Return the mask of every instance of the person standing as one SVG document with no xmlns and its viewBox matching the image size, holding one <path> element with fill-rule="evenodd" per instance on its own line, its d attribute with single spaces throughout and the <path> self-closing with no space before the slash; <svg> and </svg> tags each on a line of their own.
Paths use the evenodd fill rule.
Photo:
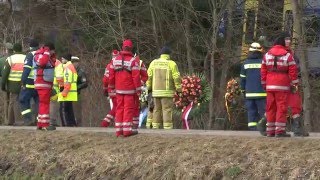
<svg viewBox="0 0 320 180">
<path fill-rule="evenodd" d="M 309 133 L 305 131 L 303 124 L 304 123 L 302 117 L 302 98 L 298 89 L 294 88 L 291 88 L 290 91 L 288 99 L 288 106 L 291 110 L 291 114 L 293 122 L 292 121 L 292 125 L 294 136 L 309 136 Z M 295 56 L 294 52 L 291 48 L 291 38 L 289 33 L 284 33 L 285 39 L 285 46 L 288 52 L 292 54 L 296 63 L 298 72 L 298 76 L 299 78 L 300 71 L 299 64 L 299 60 L 297 56 Z"/>
<path fill-rule="evenodd" d="M 177 64 L 170 58 L 171 50 L 169 47 L 165 46 L 160 51 L 161 55 L 159 59 L 156 59 L 152 61 L 148 69 L 148 76 L 147 87 L 149 91 L 152 91 L 152 95 L 154 99 L 154 106 L 152 124 L 152 129 L 159 129 L 163 122 L 163 129 L 173 129 L 172 113 L 173 107 L 173 99 L 175 91 L 181 92 L 181 80 L 180 73 L 178 69 Z"/>
<path fill-rule="evenodd" d="M 63 65 L 59 59 L 56 59 L 55 63 L 54 72 L 54 76 L 53 87 L 51 92 L 50 105 L 50 127 L 54 127 L 58 126 L 58 120 L 60 117 L 60 113 L 58 113 L 59 111 L 60 105 L 58 102 L 58 94 L 63 87 L 64 75 L 64 69 Z"/>
<path fill-rule="evenodd" d="M 33 99 L 35 106 L 38 106 L 38 102 L 39 100 L 37 92 L 34 88 L 34 78 L 33 65 L 33 61 L 35 53 L 39 48 L 39 43 L 35 40 L 31 40 L 29 44 L 30 50 L 30 51 L 26 56 L 26 58 L 24 62 L 23 71 L 21 80 L 22 88 L 21 86 L 21 91 L 19 95 L 19 100 L 21 107 L 21 115 L 23 116 L 24 124 L 25 125 L 32 125 L 35 123 L 32 115 L 31 100 Z"/>
<path fill-rule="evenodd" d="M 133 131 L 137 131 L 139 124 L 140 108 L 140 98 L 141 97 L 137 96 L 135 98 L 135 107 L 133 119 L 133 127 L 132 125 Z M 145 65 L 141 59 L 139 63 L 140 71 L 140 76 L 141 80 L 142 88 L 145 88 L 146 84 L 146 82 L 148 79 L 147 69 Z"/>
<path fill-rule="evenodd" d="M 0 122 L 1 125 L 5 123 L 5 122 L 9 122 L 8 119 L 8 115 L 9 109 L 8 111 L 9 103 L 9 97 L 10 93 L 8 92 L 2 92 L 3 106 L 4 112 L 2 118 Z M 13 45 L 10 43 L 6 43 L 5 46 L 5 51 L 4 56 L 0 58 L 0 81 L 1 83 L 2 75 L 2 71 L 3 69 L 7 58 L 13 54 Z M 13 111 L 12 109 L 11 111 Z"/>
<path fill-rule="evenodd" d="M 265 55 L 262 62 L 261 71 L 261 83 L 266 91 L 267 93 L 267 103 L 266 108 L 267 124 L 267 128 L 266 132 L 268 137 L 290 137 L 290 134 L 286 134 L 286 128 L 288 105 L 288 98 L 291 88 L 296 88 L 299 81 L 297 75 L 297 67 L 292 54 L 286 50 L 285 45 L 285 37 L 282 35 L 275 40 L 274 45 Z"/>
<path fill-rule="evenodd" d="M 73 106 L 75 117 L 77 124 L 79 127 L 83 126 L 82 119 L 82 111 L 81 90 L 82 90 L 88 87 L 88 80 L 85 72 L 83 68 L 81 67 L 80 62 L 80 58 L 76 56 L 72 56 L 71 58 L 71 62 L 74 66 L 76 70 L 78 77 L 77 82 L 77 86 L 78 100 L 74 102 L 73 101 Z"/>
<path fill-rule="evenodd" d="M 133 45 L 131 40 L 128 39 L 123 41 L 122 50 L 116 58 L 112 60 L 109 73 L 109 84 L 108 86 L 109 92 L 115 91 L 116 94 L 117 104 L 115 121 L 116 135 L 118 137 L 122 135 L 125 137 L 136 135 L 139 131 L 132 131 L 132 122 L 134 114 L 135 104 L 135 100 L 136 96 L 141 94 L 141 82 L 139 62 L 139 57 L 133 57 L 132 51 Z"/>
<path fill-rule="evenodd" d="M 37 121 L 37 130 L 55 130 L 55 126 L 50 126 L 50 98 L 53 85 L 54 75 L 54 70 L 56 59 L 55 51 L 55 47 L 53 43 L 47 43 L 42 47 L 36 51 L 34 59 L 34 73 L 35 77 L 34 82 L 35 88 L 37 91 L 39 98 L 39 105 Z"/>
<path fill-rule="evenodd" d="M 8 121 L 4 124 L 9 125 L 15 125 L 15 122 L 20 121 L 22 121 L 21 113 L 19 105 L 19 95 L 21 88 L 21 78 L 23 70 L 24 62 L 24 61 L 26 57 L 27 56 L 22 53 L 22 47 L 21 43 L 17 43 L 13 45 L 13 48 L 14 54 L 8 57 L 5 63 L 2 73 L 2 77 L 1 86 L 2 90 L 11 93 L 9 94 Z"/>
<path fill-rule="evenodd" d="M 241 78 L 240 84 L 241 90 L 245 95 L 246 100 L 245 104 L 246 104 L 248 119 L 248 126 L 249 130 L 257 131 L 257 124 L 260 119 L 264 118 L 266 102 L 266 93 L 263 88 L 261 84 L 261 77 L 260 73 L 262 60 L 263 56 L 263 50 L 262 46 L 258 43 L 255 42 L 250 45 L 248 58 L 244 62 L 241 68 L 240 78 Z"/>
<path fill-rule="evenodd" d="M 119 52 L 117 50 L 113 50 L 112 55 L 112 59 L 107 65 L 105 69 L 105 72 L 102 80 L 103 82 L 103 91 L 105 96 L 109 96 L 110 100 L 110 110 L 103 120 L 101 122 L 101 127 L 108 127 L 113 120 L 115 119 L 116 111 L 117 104 L 116 93 L 113 91 L 108 92 L 109 79 L 110 69 L 112 65 L 112 61 L 119 55 Z"/>
<path fill-rule="evenodd" d="M 74 66 L 71 61 L 72 54 L 65 54 L 61 59 L 61 63 L 62 61 L 64 69 L 63 73 L 64 77 L 63 82 L 63 88 L 61 88 L 59 93 L 58 96 L 58 102 L 60 102 L 60 114 L 62 126 L 74 127 L 77 126 L 73 109 L 73 102 L 75 102 L 78 100 L 77 83 L 78 77 L 77 72 Z"/>
</svg>

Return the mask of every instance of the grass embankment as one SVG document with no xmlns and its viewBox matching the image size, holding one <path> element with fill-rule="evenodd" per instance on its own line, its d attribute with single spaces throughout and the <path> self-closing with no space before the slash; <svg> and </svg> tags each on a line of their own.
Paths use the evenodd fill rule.
<svg viewBox="0 0 320 180">
<path fill-rule="evenodd" d="M 244 137 L 182 136 L 141 134 L 128 138 L 117 138 L 112 134 L 99 133 L 55 132 L 24 131 L 16 130 L 12 131 L 1 130 L 0 135 L 0 177 L 12 179 L 109 179 L 220 179 L 297 179 L 316 179 L 320 177 L 320 140 L 312 139 L 282 139 L 258 137 L 254 138 Z"/>
</svg>

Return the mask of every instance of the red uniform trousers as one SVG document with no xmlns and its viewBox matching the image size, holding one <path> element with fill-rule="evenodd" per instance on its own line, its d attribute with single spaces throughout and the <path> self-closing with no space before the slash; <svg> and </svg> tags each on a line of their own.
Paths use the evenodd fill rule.
<svg viewBox="0 0 320 180">
<path fill-rule="evenodd" d="M 36 89 L 38 93 L 39 99 L 39 107 L 37 121 L 37 127 L 40 128 L 44 128 L 49 126 L 50 120 L 50 99 L 51 89 Z"/>
<path fill-rule="evenodd" d="M 140 103 L 139 96 L 135 95 L 135 106 L 134 110 L 133 123 L 132 127 L 135 132 L 138 128 L 139 124 L 140 108 Z"/>
<path fill-rule="evenodd" d="M 290 92 L 288 98 L 288 105 L 291 109 L 291 114 L 293 119 L 298 118 L 296 117 L 300 117 L 302 110 L 302 99 L 299 93 L 299 92 L 294 93 Z"/>
<path fill-rule="evenodd" d="M 101 124 L 102 127 L 108 127 L 110 125 L 111 121 L 113 121 L 115 119 L 117 104 L 117 100 L 115 96 L 113 96 L 109 98 L 111 98 L 110 108 L 111 107 L 112 107 L 106 116 L 103 120 Z M 111 104 L 112 102 L 112 106 Z"/>
<path fill-rule="evenodd" d="M 287 119 L 286 117 L 288 109 L 288 101 L 289 92 L 278 91 L 272 92 L 267 91 L 267 103 L 266 107 L 267 125 L 267 134 L 270 135 L 280 134 L 285 133 L 285 131 Z"/>
<path fill-rule="evenodd" d="M 115 120 L 116 136 L 122 136 L 120 135 L 129 136 L 132 134 L 132 122 L 134 113 L 135 105 L 135 98 L 136 94 L 117 94 L 116 96 L 117 102 L 116 115 Z"/>
</svg>

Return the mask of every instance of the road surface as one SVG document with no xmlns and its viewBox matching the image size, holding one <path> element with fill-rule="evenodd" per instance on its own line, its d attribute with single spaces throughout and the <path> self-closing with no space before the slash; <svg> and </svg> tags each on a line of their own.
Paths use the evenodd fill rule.
<svg viewBox="0 0 320 180">
<path fill-rule="evenodd" d="M 141 134 L 170 135 L 178 135 L 182 136 L 185 135 L 206 136 L 223 136 L 244 137 L 257 137 L 262 136 L 258 133 L 260 132 L 248 131 L 234 131 L 212 130 L 186 130 L 180 129 L 166 130 L 160 129 L 161 130 L 144 129 L 139 129 L 139 133 Z M 81 132 L 103 133 L 114 133 L 116 129 L 112 128 L 90 127 L 57 127 L 57 131 Z M 27 126 L 0 126 L 0 130 L 24 130 L 35 131 L 37 127 Z M 320 139 L 320 133 L 310 133 L 310 136 L 306 138 L 316 139 Z"/>
</svg>

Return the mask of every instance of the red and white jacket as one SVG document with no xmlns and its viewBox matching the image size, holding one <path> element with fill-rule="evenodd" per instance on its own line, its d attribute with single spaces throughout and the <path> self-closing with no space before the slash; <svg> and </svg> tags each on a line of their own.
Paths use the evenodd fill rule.
<svg viewBox="0 0 320 180">
<path fill-rule="evenodd" d="M 132 53 L 128 51 L 121 51 L 119 55 L 111 61 L 110 69 L 109 70 L 109 83 L 108 88 L 111 93 L 114 89 L 116 94 L 133 94 L 140 93 L 141 91 L 141 87 L 140 66 L 140 61 L 138 57 L 133 57 Z"/>
<path fill-rule="evenodd" d="M 35 52 L 34 61 L 34 71 L 35 77 L 34 81 L 35 89 L 51 89 L 53 84 L 54 76 L 54 70 L 56 59 L 56 58 L 55 54 L 51 55 L 50 54 L 50 49 L 47 47 L 43 47 L 41 48 Z"/>
<path fill-rule="evenodd" d="M 148 76 L 147 69 L 145 65 L 141 59 L 140 61 L 140 72 L 142 84 L 146 84 L 147 80 L 148 80 Z"/>
<path fill-rule="evenodd" d="M 275 45 L 266 53 L 263 59 L 261 69 L 261 83 L 266 90 L 267 91 L 290 91 L 290 87 L 293 85 L 297 85 L 299 81 L 298 78 L 298 72 L 296 64 L 293 58 L 293 54 L 287 51 L 283 46 L 279 45 Z"/>
<path fill-rule="evenodd" d="M 108 91 L 109 79 L 110 73 L 109 73 L 111 65 L 112 65 L 110 61 L 109 65 L 108 63 L 105 69 L 105 72 L 102 80 L 103 82 L 103 88 L 104 92 L 108 92 L 108 94 L 110 97 L 114 97 L 116 94 L 115 92 L 110 90 L 111 91 Z"/>
</svg>

